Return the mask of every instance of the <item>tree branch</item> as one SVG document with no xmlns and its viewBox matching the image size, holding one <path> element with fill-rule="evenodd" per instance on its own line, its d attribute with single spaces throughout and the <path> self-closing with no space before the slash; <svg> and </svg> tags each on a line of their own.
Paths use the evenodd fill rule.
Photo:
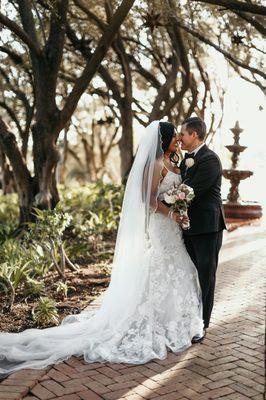
<svg viewBox="0 0 266 400">
<path fill-rule="evenodd" d="M 137 72 L 143 77 L 157 89 L 160 89 L 161 85 L 161 84 L 153 74 L 142 66 L 139 61 L 137 61 L 133 55 L 129 55 L 129 58 L 131 62 L 135 65 L 137 69 L 136 72 Z"/>
<path fill-rule="evenodd" d="M 104 30 L 107 29 L 108 25 L 105 23 L 93 13 L 90 10 L 87 4 L 83 3 L 85 2 L 81 0 L 74 0 L 74 2 L 87 16 L 95 22 L 102 31 L 106 31 Z"/>
<path fill-rule="evenodd" d="M 59 68 L 62 57 L 65 37 L 66 23 L 66 17 L 68 6 L 68 0 L 57 0 L 53 10 L 51 11 L 50 24 L 50 30 L 48 39 L 45 46 L 44 50 L 46 54 L 49 58 L 49 62 L 52 70 L 56 73 L 55 76 L 57 76 L 57 72 Z"/>
<path fill-rule="evenodd" d="M 80 98 L 88 86 L 95 73 L 99 67 L 116 35 L 120 27 L 134 3 L 135 0 L 123 0 L 119 7 L 117 9 L 115 13 L 111 23 L 105 31 L 102 36 L 89 62 L 88 62 L 81 75 L 77 80 L 70 94 L 67 99 L 64 107 L 60 114 L 61 122 L 61 126 L 64 126 L 67 121 L 69 120 L 75 109 Z"/>
<path fill-rule="evenodd" d="M 82 39 L 79 39 L 73 29 L 68 25 L 67 26 L 67 35 L 75 49 L 76 49 L 81 52 L 82 55 L 84 59 L 88 61 L 92 56 L 91 50 L 84 43 Z M 112 90 L 115 100 L 121 105 L 122 100 L 119 87 L 117 83 L 112 77 L 107 68 L 106 68 L 102 65 L 100 65 L 98 70 L 99 74 L 105 82 L 110 89 Z"/>
<path fill-rule="evenodd" d="M 177 60 L 177 56 L 174 52 L 172 58 L 173 59 L 172 63 L 172 67 L 168 74 L 164 83 L 160 88 L 158 91 L 158 93 L 153 105 L 152 111 L 150 115 L 150 122 L 154 119 L 158 119 L 158 116 L 161 115 L 160 109 L 163 101 L 165 101 L 169 95 L 169 92 L 171 88 L 175 83 L 177 75 L 177 67 L 178 65 Z"/>
<path fill-rule="evenodd" d="M 11 107 L 8 106 L 4 101 L 0 101 L 0 107 L 1 107 L 6 110 L 10 117 L 14 122 L 16 126 L 21 137 L 23 136 L 23 131 L 21 127 L 16 114 Z"/>
<path fill-rule="evenodd" d="M 113 43 L 113 47 L 117 54 L 120 61 L 124 77 L 123 79 L 124 85 L 124 99 L 127 101 L 132 102 L 132 74 L 129 62 L 129 58 L 119 34 L 118 34 L 116 39 Z"/>
<path fill-rule="evenodd" d="M 266 7 L 255 4 L 253 4 L 249 2 L 245 2 L 234 0 L 190 0 L 196 2 L 200 2 L 215 5 L 229 9 L 233 10 L 246 12 L 259 15 L 266 15 Z"/>
<path fill-rule="evenodd" d="M 3 47 L 5 46 L 0 46 L 0 52 L 6 53 L 15 64 L 19 65 L 23 64 L 23 60 L 22 56 L 16 53 L 9 48 Z"/>
<path fill-rule="evenodd" d="M 84 166 L 82 162 L 78 156 L 75 151 L 70 148 L 67 149 L 69 150 L 67 150 L 70 155 L 75 159 L 82 168 L 84 168 Z"/>
<path fill-rule="evenodd" d="M 8 131 L 8 129 L 6 125 L 0 117 L 0 143 L 3 150 L 5 154 L 8 158 L 12 167 L 17 185 L 18 188 L 24 187 L 26 184 L 27 188 L 30 184 L 31 177 L 25 162 L 22 157 L 17 144 L 16 139 L 14 134 Z"/>
<path fill-rule="evenodd" d="M 36 41 L 31 38 L 22 28 L 13 21 L 8 18 L 1 13 L 0 14 L 0 23 L 10 30 L 11 31 L 22 40 L 24 44 L 26 44 L 38 57 L 41 53 L 41 51 Z"/>
<path fill-rule="evenodd" d="M 233 10 L 232 10 L 234 13 L 254 27 L 256 30 L 264 36 L 266 35 L 266 30 L 265 26 L 264 26 L 254 17 L 246 15 L 245 13 Z"/>
<path fill-rule="evenodd" d="M 180 62 L 182 65 L 187 76 L 188 81 L 190 81 L 190 66 L 188 56 L 188 51 L 185 45 L 183 36 L 180 27 L 175 23 L 177 22 L 173 21 L 173 24 L 168 27 L 167 29 L 169 36 L 171 39 L 172 43 Z M 174 8 L 174 4 L 172 0 L 168 0 L 169 4 L 172 9 Z"/>
<path fill-rule="evenodd" d="M 250 79 L 242 74 L 241 73 L 236 65 L 231 62 L 230 63 L 232 67 L 237 73 L 240 77 L 250 83 L 259 87 L 264 94 L 266 94 L 266 86 L 262 86 L 264 85 L 259 81 L 258 81 L 254 75 L 253 73 L 252 75 L 254 80 Z"/>
<path fill-rule="evenodd" d="M 123 35 L 121 35 L 121 39 L 126 42 L 137 44 L 138 48 L 140 47 L 149 53 L 155 61 L 158 68 L 161 72 L 164 76 L 165 75 L 165 71 L 162 67 L 162 61 L 159 56 L 157 56 L 153 49 L 148 47 L 139 41 L 131 37 L 130 38 Z"/>
<path fill-rule="evenodd" d="M 0 67 L 0 74 L 2 75 L 10 89 L 11 90 L 15 93 L 19 100 L 21 100 L 25 106 L 25 107 L 29 106 L 29 103 L 27 98 L 24 92 L 23 92 L 17 87 L 13 84 L 12 84 L 8 75 L 5 70 Z"/>
<path fill-rule="evenodd" d="M 217 45 L 213 43 L 202 35 L 188 27 L 181 22 L 175 17 L 172 17 L 181 28 L 189 33 L 201 41 L 208 45 L 209 45 L 214 48 L 219 52 L 223 54 L 226 58 L 242 68 L 248 70 L 253 73 L 257 74 L 266 79 L 266 74 L 262 71 L 259 70 L 244 63 L 233 57 L 230 53 L 225 50 L 222 49 Z"/>
<path fill-rule="evenodd" d="M 30 0 L 17 0 L 17 1 L 19 8 L 19 12 L 22 23 L 24 30 L 35 43 L 38 44 L 38 39 L 33 16 L 32 9 L 32 4 Z"/>
<path fill-rule="evenodd" d="M 32 3 L 40 25 L 44 43 L 46 42 L 46 37 L 44 25 L 42 18 L 38 10 L 38 8 L 35 2 L 35 0 L 32 0 Z"/>
</svg>

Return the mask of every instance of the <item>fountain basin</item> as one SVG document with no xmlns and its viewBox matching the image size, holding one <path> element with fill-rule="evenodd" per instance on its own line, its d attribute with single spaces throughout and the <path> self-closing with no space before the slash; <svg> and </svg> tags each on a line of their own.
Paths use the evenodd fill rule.
<svg viewBox="0 0 266 400">
<path fill-rule="evenodd" d="M 258 219 L 262 217 L 262 207 L 257 202 L 245 201 L 247 202 L 242 201 L 240 202 L 226 202 L 223 204 L 224 208 L 225 216 L 226 218 L 241 219 Z"/>
<path fill-rule="evenodd" d="M 243 152 L 247 147 L 248 146 L 243 146 L 235 144 L 231 145 L 224 146 L 228 149 L 228 150 L 234 153 L 234 152 L 237 153 Z"/>
<path fill-rule="evenodd" d="M 236 170 L 224 169 L 223 172 L 223 176 L 227 179 L 238 181 L 243 180 L 253 175 L 253 173 L 252 171 L 244 170 Z"/>
</svg>

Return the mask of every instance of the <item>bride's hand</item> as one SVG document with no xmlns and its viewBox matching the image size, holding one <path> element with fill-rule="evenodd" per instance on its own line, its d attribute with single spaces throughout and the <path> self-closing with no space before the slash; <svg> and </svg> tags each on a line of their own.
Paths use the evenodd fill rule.
<svg viewBox="0 0 266 400">
<path fill-rule="evenodd" d="M 173 214 L 172 219 L 177 223 L 180 225 L 181 225 L 183 221 L 182 219 L 183 217 L 179 214 L 176 212 L 174 213 Z"/>
<path fill-rule="evenodd" d="M 173 218 L 179 225 L 186 224 L 184 225 L 189 224 L 189 218 L 186 216 L 181 216 L 181 215 L 177 213 L 173 213 Z"/>
</svg>

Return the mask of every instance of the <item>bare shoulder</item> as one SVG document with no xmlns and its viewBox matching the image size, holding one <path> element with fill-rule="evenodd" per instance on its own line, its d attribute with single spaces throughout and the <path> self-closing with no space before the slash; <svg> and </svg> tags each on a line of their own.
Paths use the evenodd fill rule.
<svg viewBox="0 0 266 400">
<path fill-rule="evenodd" d="M 164 165 L 161 171 L 161 174 L 163 178 L 167 175 L 168 171 L 166 167 Z"/>
<path fill-rule="evenodd" d="M 181 172 L 180 168 L 179 168 L 175 166 L 174 168 L 173 166 L 173 170 L 176 174 L 180 174 Z"/>
</svg>

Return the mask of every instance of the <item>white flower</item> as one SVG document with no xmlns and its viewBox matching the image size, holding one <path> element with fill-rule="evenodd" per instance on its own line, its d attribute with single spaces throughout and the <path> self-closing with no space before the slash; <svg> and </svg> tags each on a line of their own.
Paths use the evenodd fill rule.
<svg viewBox="0 0 266 400">
<path fill-rule="evenodd" d="M 175 196 L 171 195 L 168 195 L 167 193 L 165 194 L 164 195 L 164 200 L 169 204 L 174 204 L 176 200 Z"/>
<path fill-rule="evenodd" d="M 194 159 L 192 158 L 187 158 L 185 161 L 185 166 L 186 164 L 187 168 L 191 168 L 195 163 Z"/>
</svg>

